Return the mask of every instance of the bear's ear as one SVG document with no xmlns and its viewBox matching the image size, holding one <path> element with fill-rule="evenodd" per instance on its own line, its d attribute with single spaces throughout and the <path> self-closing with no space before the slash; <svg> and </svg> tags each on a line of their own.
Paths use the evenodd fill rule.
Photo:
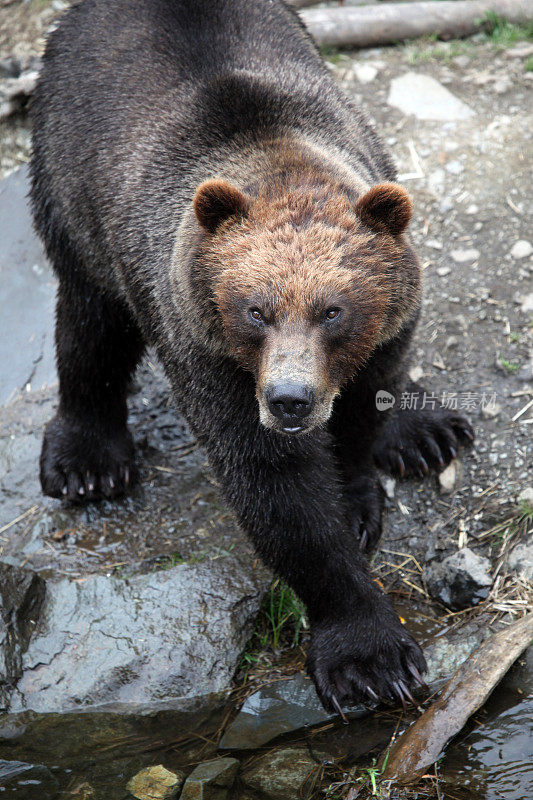
<svg viewBox="0 0 533 800">
<path fill-rule="evenodd" d="M 412 201 L 407 191 L 396 183 L 382 183 L 373 187 L 357 200 L 355 210 L 362 222 L 374 230 L 388 232 L 395 236 L 400 235 L 406 228 L 410 221 L 412 214 Z"/>
<path fill-rule="evenodd" d="M 197 189 L 193 204 L 195 214 L 200 225 L 212 234 L 220 224 L 230 217 L 235 216 L 244 216 L 249 208 L 249 198 L 238 189 L 222 179 L 212 179 L 204 182 Z"/>
</svg>

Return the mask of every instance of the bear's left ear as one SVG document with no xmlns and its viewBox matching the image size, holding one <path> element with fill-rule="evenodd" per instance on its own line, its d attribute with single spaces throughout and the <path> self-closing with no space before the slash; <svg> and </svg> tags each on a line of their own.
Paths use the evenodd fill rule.
<svg viewBox="0 0 533 800">
<path fill-rule="evenodd" d="M 410 221 L 412 214 L 412 201 L 407 191 L 399 185 L 394 183 L 382 183 L 373 187 L 358 199 L 355 206 L 355 210 L 362 222 L 377 231 L 385 231 L 395 236 L 400 235 L 406 228 Z"/>
<path fill-rule="evenodd" d="M 238 189 L 224 180 L 218 179 L 204 181 L 197 189 L 193 204 L 195 214 L 200 225 L 212 234 L 220 224 L 232 216 L 245 216 L 249 207 L 249 198 Z"/>
</svg>

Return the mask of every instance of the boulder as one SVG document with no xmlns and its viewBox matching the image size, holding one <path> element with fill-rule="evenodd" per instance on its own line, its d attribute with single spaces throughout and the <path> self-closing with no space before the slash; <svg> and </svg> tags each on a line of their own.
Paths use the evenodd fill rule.
<svg viewBox="0 0 533 800">
<path fill-rule="evenodd" d="M 18 761 L 10 761 L 0 760 L 0 796 L 21 798 L 21 800 L 55 800 L 59 793 L 59 784 L 47 767 Z"/>
<path fill-rule="evenodd" d="M 292 800 L 306 795 L 300 791 L 312 777 L 322 762 L 329 757 L 323 753 L 315 753 L 315 758 L 311 757 L 308 748 L 288 748 L 268 753 L 254 761 L 252 766 L 243 774 L 242 778 L 245 789 L 252 790 L 254 794 L 245 794 L 246 800 L 250 797 L 259 797 L 263 800 Z"/>
</svg>

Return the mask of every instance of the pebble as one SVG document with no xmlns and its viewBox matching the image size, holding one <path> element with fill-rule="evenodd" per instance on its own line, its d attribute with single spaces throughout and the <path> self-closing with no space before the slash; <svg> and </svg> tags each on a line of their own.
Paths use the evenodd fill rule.
<svg viewBox="0 0 533 800">
<path fill-rule="evenodd" d="M 447 275 L 451 272 L 451 268 L 449 267 L 441 267 L 436 269 L 437 274 L 441 277 L 443 277 Z"/>
<path fill-rule="evenodd" d="M 509 569 L 517 574 L 525 580 L 529 582 L 533 581 L 533 537 L 530 537 L 529 541 L 525 543 L 521 543 L 514 547 L 509 556 L 508 563 Z"/>
<path fill-rule="evenodd" d="M 359 82 L 365 84 L 369 83 L 374 80 L 374 79 L 378 73 L 378 69 L 374 66 L 369 64 L 353 64 L 353 72 L 355 76 Z"/>
<path fill-rule="evenodd" d="M 458 482 L 460 471 L 459 461 L 453 460 L 438 476 L 439 479 L 440 493 L 444 495 L 452 494 Z"/>
<path fill-rule="evenodd" d="M 456 160 L 451 160 L 453 161 L 448 162 L 445 166 L 446 171 L 453 175 L 457 175 L 461 174 L 464 170 L 464 166 L 460 161 Z"/>
<path fill-rule="evenodd" d="M 502 410 L 502 406 L 498 402 L 494 400 L 483 406 L 481 413 L 483 418 L 488 419 L 496 418 L 501 414 Z"/>
<path fill-rule="evenodd" d="M 533 253 L 533 245 L 529 241 L 525 240 L 518 240 L 513 246 L 510 252 L 511 256 L 515 259 L 521 259 L 525 258 L 529 256 Z"/>
<path fill-rule="evenodd" d="M 518 501 L 524 503 L 525 503 L 533 508 L 533 487 L 528 487 L 521 491 L 518 496 Z"/>
<path fill-rule="evenodd" d="M 527 58 L 533 54 L 533 43 L 520 43 L 514 47 L 506 50 L 505 54 L 507 58 Z"/>
<path fill-rule="evenodd" d="M 437 250 L 442 250 L 443 246 L 442 242 L 432 239 L 430 239 L 426 241 L 426 245 L 431 248 Z"/>
<path fill-rule="evenodd" d="M 479 208 L 478 205 L 474 204 L 470 204 L 467 208 L 465 213 L 469 215 L 475 215 L 479 212 Z"/>
<path fill-rule="evenodd" d="M 470 62 L 470 57 L 466 55 L 460 55 L 458 56 L 457 56 L 452 59 L 454 64 L 461 68 L 465 68 Z"/>
<path fill-rule="evenodd" d="M 138 800 L 173 800 L 179 796 L 180 789 L 183 785 L 185 778 L 184 774 L 171 772 L 161 765 L 157 765 L 144 769 L 134 776 L 127 784 L 127 790 L 132 796 Z"/>
<path fill-rule="evenodd" d="M 231 757 L 224 757 L 199 764 L 187 779 L 184 785 L 180 800 L 225 800 L 234 782 L 239 766 L 239 761 Z"/>
<path fill-rule="evenodd" d="M 523 314 L 529 314 L 533 312 L 533 293 L 520 297 L 520 307 Z"/>
<path fill-rule="evenodd" d="M 480 255 L 480 251 L 474 248 L 468 249 L 460 249 L 452 250 L 450 254 L 452 259 L 457 263 L 465 263 L 472 262 L 478 259 Z"/>
</svg>

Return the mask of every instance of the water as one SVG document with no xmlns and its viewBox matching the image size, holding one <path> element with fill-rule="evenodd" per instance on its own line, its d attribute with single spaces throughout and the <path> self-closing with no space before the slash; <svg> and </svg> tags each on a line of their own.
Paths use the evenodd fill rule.
<svg viewBox="0 0 533 800">
<path fill-rule="evenodd" d="M 167 711 L 141 716 L 87 713 L 60 715 L 37 715 L 29 713 L 0 719 L 0 759 L 43 765 L 49 769 L 21 775 L 19 780 L 0 787 L 0 800 L 56 800 L 63 798 L 87 800 L 124 800 L 126 781 L 145 766 L 162 763 L 165 767 L 190 772 L 197 762 L 217 756 L 217 734 L 228 714 L 228 707 L 214 703 L 210 709 L 188 713 Z M 440 797 L 445 800 L 527 800 L 533 797 L 533 647 L 517 662 L 465 729 L 448 747 L 439 767 Z M 305 742 L 312 750 L 328 752 L 346 766 L 371 764 L 387 745 L 398 721 L 398 713 L 383 710 L 363 720 L 355 720 L 348 726 L 333 724 L 283 737 L 284 746 Z M 231 800 L 239 800 L 242 794 L 237 787 Z M 86 784 L 90 784 L 94 792 L 85 796 Z M 278 744 L 279 740 L 263 748 L 262 752 Z M 234 752 L 235 757 L 245 758 L 243 753 Z M 246 759 L 254 754 L 248 750 Z"/>
</svg>

